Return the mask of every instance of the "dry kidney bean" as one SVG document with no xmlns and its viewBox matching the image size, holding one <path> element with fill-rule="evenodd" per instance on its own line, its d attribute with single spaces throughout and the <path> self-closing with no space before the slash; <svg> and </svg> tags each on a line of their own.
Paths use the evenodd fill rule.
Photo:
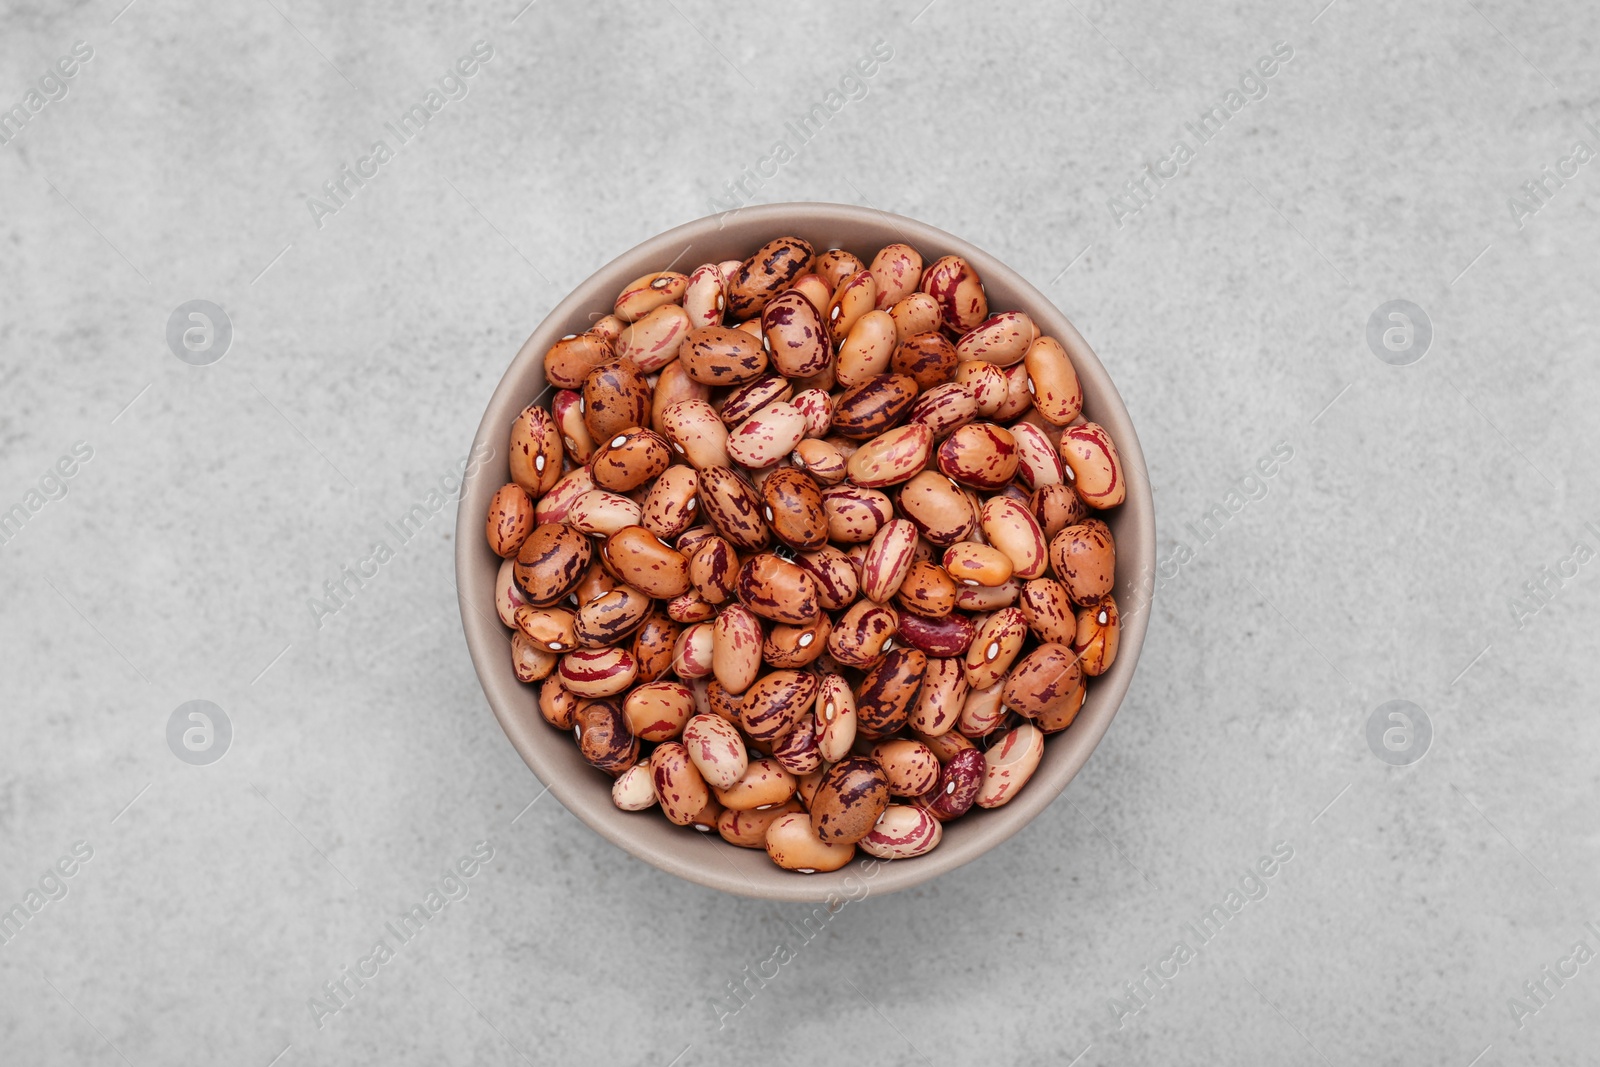
<svg viewBox="0 0 1600 1067">
<path fill-rule="evenodd" d="M 1126 498 L 1121 462 L 1108 431 L 1087 419 L 1075 362 L 1086 349 L 1076 330 L 1048 337 L 1023 310 L 990 311 L 979 273 L 958 255 L 925 261 L 910 245 L 887 245 L 870 257 L 781 235 L 746 259 L 704 264 L 686 275 L 664 268 L 629 282 L 586 332 L 558 339 L 543 357 L 554 399 L 522 410 L 508 429 L 510 481 L 493 495 L 484 535 L 499 564 L 494 608 L 512 633 L 512 670 L 538 689 L 539 713 L 554 727 L 574 730 L 582 757 L 614 777 L 613 802 L 625 811 L 659 808 L 666 817 L 804 872 L 837 870 L 860 848 L 878 859 L 912 859 L 939 845 L 943 821 L 1009 802 L 1037 770 L 1049 734 L 1068 728 L 1084 704 L 1090 679 L 1114 666 L 1119 636 L 1114 536 L 1103 515 Z"/>
</svg>

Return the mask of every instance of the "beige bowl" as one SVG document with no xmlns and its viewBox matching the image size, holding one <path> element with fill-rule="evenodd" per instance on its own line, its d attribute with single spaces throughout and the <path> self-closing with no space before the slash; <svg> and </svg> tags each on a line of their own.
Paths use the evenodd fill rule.
<svg viewBox="0 0 1600 1067">
<path fill-rule="evenodd" d="M 841 871 L 808 876 L 781 870 L 761 851 L 735 848 L 716 836 L 672 825 L 656 811 L 625 813 L 611 803 L 611 779 L 582 760 L 570 732 L 553 730 L 539 715 L 536 687 L 518 682 L 511 667 L 508 632 L 496 616 L 493 588 L 500 561 L 485 544 L 484 519 L 491 495 L 509 479 L 505 442 L 514 416 L 545 389 L 541 357 L 563 335 L 584 330 L 605 312 L 628 281 L 671 264 L 686 273 L 702 263 L 744 258 L 773 236 L 796 235 L 820 250 L 843 247 L 868 260 L 882 245 L 905 241 L 930 261 L 946 253 L 960 255 L 977 269 L 993 310 L 1023 310 L 1046 335 L 1067 336 L 1074 330 L 1065 316 L 1021 276 L 974 246 L 924 223 L 874 210 L 826 203 L 794 203 L 755 207 L 691 222 L 646 241 L 602 267 L 556 307 L 523 345 L 490 400 L 471 453 L 492 456 L 469 473 L 463 487 L 457 525 L 457 581 L 466 641 L 490 705 L 517 752 L 560 802 L 605 839 L 666 872 L 730 893 L 774 900 L 819 901 L 836 894 L 856 898 L 867 885 L 874 894 L 905 889 L 969 862 L 1009 838 L 1056 798 L 1085 762 L 1108 727 L 1132 679 L 1146 629 L 1155 563 L 1154 515 L 1146 469 L 1134 427 L 1109 375 L 1095 357 L 1075 362 L 1085 395 L 1085 415 L 1107 427 L 1119 449 L 1127 485 L 1126 502 L 1107 515 L 1118 549 L 1117 595 L 1122 617 L 1121 647 L 1112 670 L 1090 682 L 1086 704 L 1071 727 L 1047 740 L 1043 761 L 1028 786 L 1010 804 L 993 810 L 974 810 L 946 826 L 942 843 L 927 856 L 879 863 L 862 853 Z"/>
</svg>

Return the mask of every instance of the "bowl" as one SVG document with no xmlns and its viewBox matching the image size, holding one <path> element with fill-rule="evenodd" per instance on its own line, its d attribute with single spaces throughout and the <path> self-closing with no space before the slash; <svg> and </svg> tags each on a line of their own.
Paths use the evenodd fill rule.
<svg viewBox="0 0 1600 1067">
<path fill-rule="evenodd" d="M 583 761 L 570 733 L 551 728 L 538 711 L 537 688 L 516 680 L 509 655 L 509 633 L 496 615 L 493 587 L 501 561 L 485 543 L 484 518 L 493 492 L 510 480 L 505 448 L 514 416 L 544 391 L 543 354 L 560 336 L 582 331 L 607 312 L 627 282 L 670 265 L 687 272 L 702 263 L 745 258 L 774 236 L 797 235 L 819 250 L 844 247 L 867 259 L 889 242 L 909 243 L 929 262 L 945 254 L 960 255 L 980 273 L 992 310 L 1025 310 L 1045 334 L 1062 337 L 1076 334 L 1066 316 L 1019 274 L 962 239 L 912 219 L 861 207 L 821 203 L 792 203 L 749 207 L 691 222 L 651 238 L 614 259 L 582 283 L 545 318 L 518 352 L 490 399 L 470 455 L 490 457 L 469 471 L 460 496 L 456 550 L 457 585 L 466 642 L 490 706 L 515 749 L 551 794 L 604 839 L 667 873 L 728 893 L 765 899 L 808 902 L 904 890 L 968 863 L 1018 832 L 1058 796 L 1085 763 L 1106 731 L 1130 684 L 1147 626 L 1155 563 L 1154 512 L 1145 464 L 1132 421 L 1105 368 L 1093 355 L 1074 362 L 1084 391 L 1084 415 L 1108 428 L 1120 453 L 1127 487 L 1125 503 L 1103 514 L 1115 534 L 1118 558 L 1116 591 L 1122 620 L 1119 653 L 1110 671 L 1090 681 L 1086 703 L 1071 727 L 1048 738 L 1043 759 L 1030 783 L 1006 806 L 972 812 L 946 825 L 943 840 L 932 852 L 913 860 L 875 861 L 863 853 L 839 871 L 806 875 L 780 869 L 762 851 L 737 848 L 711 835 L 671 824 L 656 811 L 624 812 L 613 805 L 610 778 Z"/>
</svg>

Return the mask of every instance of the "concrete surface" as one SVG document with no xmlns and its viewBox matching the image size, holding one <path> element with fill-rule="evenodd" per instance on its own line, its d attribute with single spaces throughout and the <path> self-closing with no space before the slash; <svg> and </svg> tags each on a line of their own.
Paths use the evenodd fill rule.
<svg viewBox="0 0 1600 1067">
<path fill-rule="evenodd" d="M 1 547 L 4 743 L 0 747 L 0 905 L 24 908 L 0 951 L 0 1061 L 21 1064 L 712 1064 L 814 1060 L 831 1049 L 874 1064 L 1592 1064 L 1600 1034 L 1600 835 L 1597 831 L 1600 543 L 1596 215 L 1599 15 L 1591 3 L 1481 0 L 1023 4 L 788 5 L 780 16 L 691 0 L 656 5 L 177 3 L 12 3 L 3 5 L 0 105 L 24 107 L 0 150 L 0 509 L 24 508 Z M 627 860 L 541 793 L 487 711 L 461 640 L 452 584 L 450 485 L 493 384 L 525 335 L 568 288 L 641 238 L 720 207 L 795 198 L 867 203 L 949 228 L 1015 264 L 1072 315 L 1120 382 L 1151 460 L 1166 568 L 1140 675 L 1106 742 L 1061 800 L 1008 847 L 916 893 L 852 902 L 831 916 L 721 897 Z M 220 304 L 233 331 L 224 356 L 199 319 L 184 361 L 167 344 L 168 319 L 193 299 Z M 383 538 L 390 557 L 337 612 L 310 604 Z M 1252 79 L 1206 140 L 1188 130 L 1279 43 L 1292 56 Z M 382 142 L 388 150 L 341 204 L 319 191 Z M 789 128 L 833 89 L 838 111 L 804 144 Z M 390 131 L 433 88 L 440 106 L 419 134 Z M 480 40 L 493 54 L 460 83 L 440 81 Z M 395 925 L 432 891 L 441 908 L 419 931 Z M 419 502 L 430 517 L 403 540 L 387 528 Z M 1429 325 L 1377 315 L 1395 299 L 1419 305 Z M 840 87 L 880 38 L 892 57 Z M 177 708 L 212 701 L 211 732 Z"/>
</svg>

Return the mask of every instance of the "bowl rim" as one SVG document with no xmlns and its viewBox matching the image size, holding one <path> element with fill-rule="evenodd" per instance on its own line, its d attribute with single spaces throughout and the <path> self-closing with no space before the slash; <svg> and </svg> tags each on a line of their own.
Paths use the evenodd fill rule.
<svg viewBox="0 0 1600 1067">
<path fill-rule="evenodd" d="M 459 494 L 455 554 L 458 601 L 468 650 L 487 701 L 507 738 L 549 793 L 590 828 L 632 856 L 693 883 L 746 897 L 801 902 L 859 898 L 863 879 L 870 893 L 894 892 L 916 886 L 978 858 L 1019 832 L 1063 792 L 1104 737 L 1130 686 L 1147 631 L 1154 588 L 1155 518 L 1144 454 L 1127 408 L 1103 364 L 1063 311 L 1019 273 L 972 243 L 925 223 L 873 208 L 824 202 L 791 202 L 745 207 L 693 220 L 653 236 L 616 256 L 571 290 L 535 327 L 497 383 L 476 432 L 469 456 L 494 458 L 469 465 Z M 877 861 L 861 853 L 840 871 L 806 876 L 783 870 L 761 857 L 768 872 L 741 869 L 733 854 L 750 852 L 709 836 L 670 826 L 677 839 L 639 828 L 641 813 L 624 813 L 609 803 L 594 804 L 567 760 L 556 758 L 556 744 L 576 753 L 571 740 L 525 708 L 533 688 L 515 679 L 506 650 L 509 635 L 494 607 L 494 583 L 501 560 L 488 549 L 482 527 L 489 496 L 509 479 L 503 440 L 515 413 L 551 392 L 542 370 L 544 350 L 584 319 L 594 321 L 631 279 L 675 265 L 709 234 L 722 235 L 729 225 L 766 234 L 749 248 L 782 233 L 888 230 L 932 261 L 936 255 L 960 255 L 976 269 L 986 287 L 1014 290 L 1005 310 L 1025 310 L 1045 334 L 1073 337 L 1069 345 L 1092 419 L 1106 428 L 1117 446 L 1127 487 L 1126 501 L 1107 516 L 1117 532 L 1117 596 L 1122 625 L 1116 662 L 1090 684 L 1088 699 L 1071 727 L 1049 738 L 1045 756 L 1029 785 L 1011 803 L 967 816 L 960 823 L 981 820 L 980 828 L 947 834 L 940 847 L 915 860 Z M 525 384 L 531 377 L 540 387 L 530 398 Z M 709 859 L 715 850 L 724 862 Z"/>
</svg>

